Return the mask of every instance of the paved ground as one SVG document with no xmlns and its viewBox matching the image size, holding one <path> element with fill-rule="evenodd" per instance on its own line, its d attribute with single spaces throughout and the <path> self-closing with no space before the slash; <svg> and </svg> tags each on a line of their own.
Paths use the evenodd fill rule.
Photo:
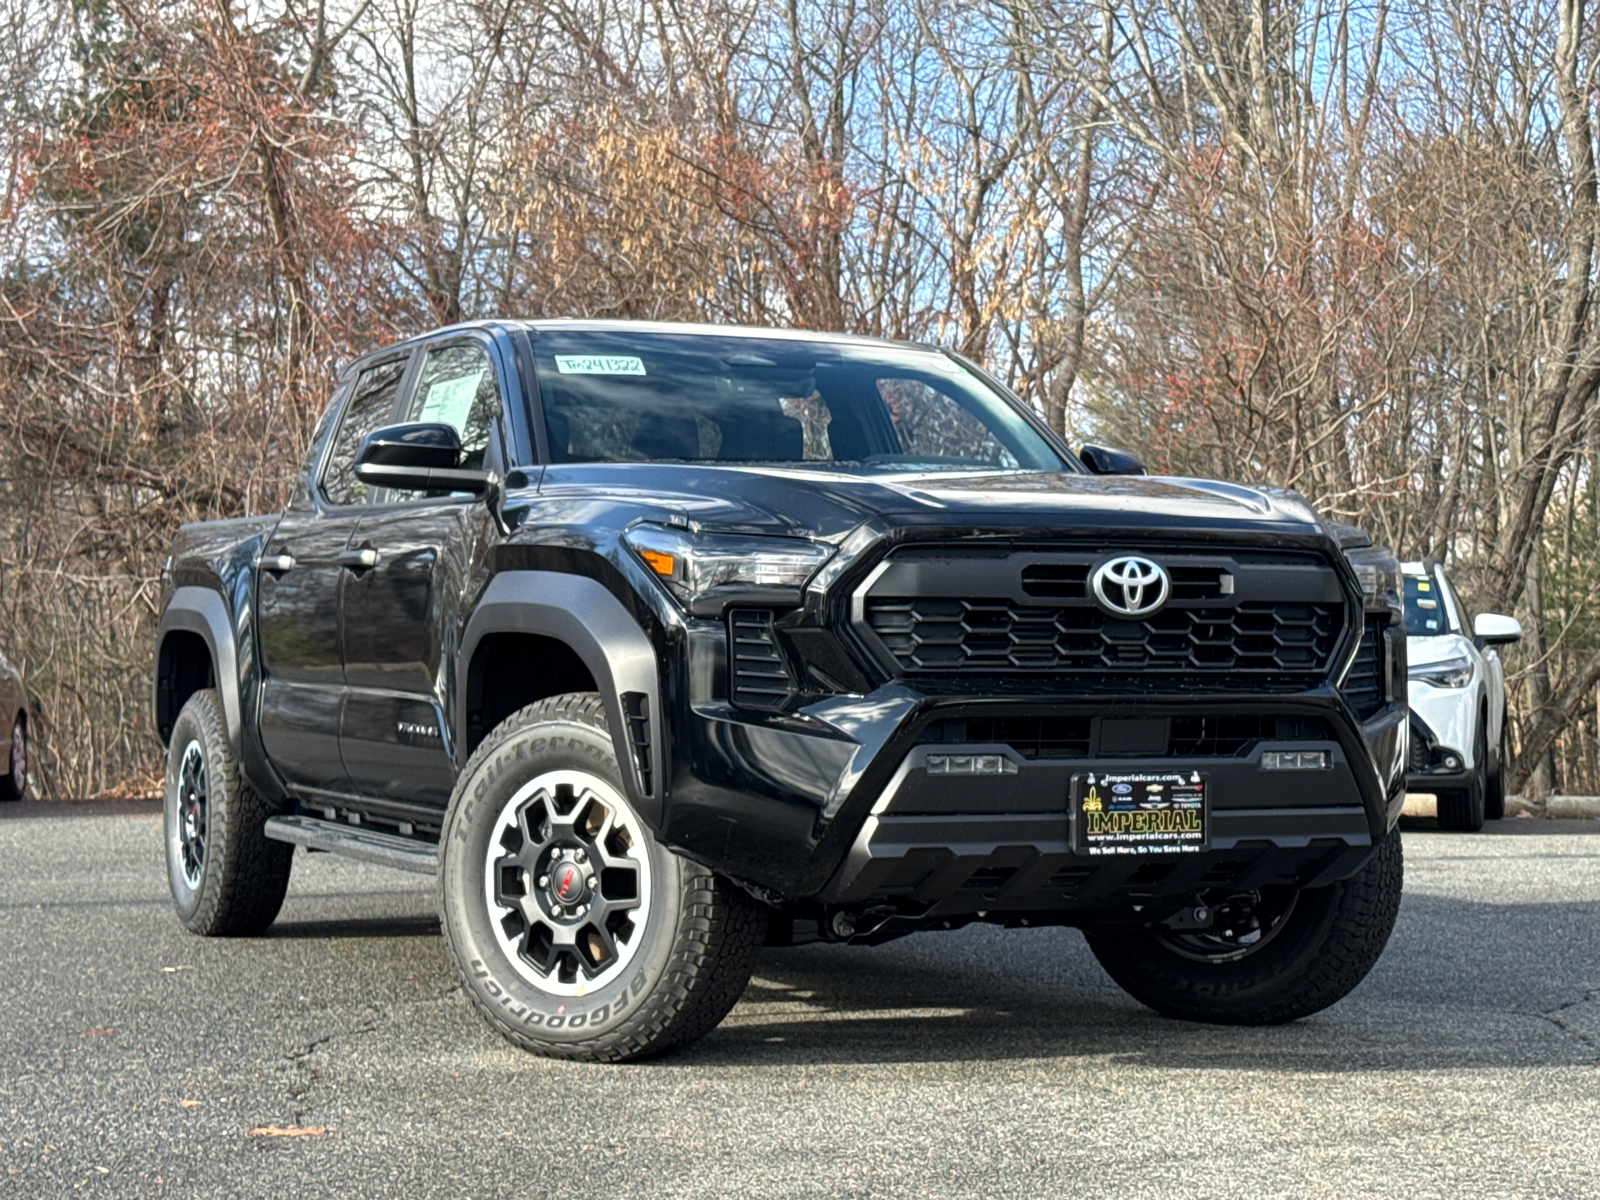
<svg viewBox="0 0 1600 1200">
<path fill-rule="evenodd" d="M 716 1034 L 666 1062 L 630 1067 L 573 1066 L 521 1055 L 486 1030 L 452 986 L 426 880 L 319 856 L 299 858 L 289 902 L 269 938 L 206 942 L 183 933 L 169 913 L 156 816 L 73 815 L 32 805 L 0 821 L 0 1196 L 605 1197 L 1103 1196 L 1242 1197 L 1593 1197 L 1600 1193 L 1600 822 L 1507 821 L 1481 836 L 1409 831 L 1406 897 L 1394 942 L 1373 975 L 1340 1006 L 1288 1028 L 1233 1031 L 1158 1019 L 1113 988 L 1072 931 L 968 931 L 914 938 L 874 950 L 830 947 L 768 952 L 746 999 Z M 326 1128 L 320 1136 L 265 1139 L 246 1132 L 268 1124 Z"/>
</svg>

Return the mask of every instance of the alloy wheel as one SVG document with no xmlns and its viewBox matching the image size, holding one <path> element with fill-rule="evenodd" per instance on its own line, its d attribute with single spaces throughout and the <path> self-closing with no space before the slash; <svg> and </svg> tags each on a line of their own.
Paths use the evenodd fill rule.
<svg viewBox="0 0 1600 1200">
<path fill-rule="evenodd" d="M 205 757 L 200 741 L 196 740 L 186 745 L 180 764 L 177 799 L 176 832 L 180 862 L 185 882 L 191 889 L 198 888 L 205 861 L 209 791 Z"/>
<path fill-rule="evenodd" d="M 643 941 L 643 927 L 650 913 L 652 876 L 649 836 L 630 807 L 608 782 L 584 771 L 560 770 L 546 773 L 520 788 L 501 810 L 487 848 L 485 866 L 486 899 L 499 946 L 522 976 L 547 993 L 579 996 L 618 977 Z"/>
<path fill-rule="evenodd" d="M 1258 952 L 1276 938 L 1286 925 L 1296 905 L 1298 890 L 1282 887 L 1268 887 L 1260 890 L 1229 897 L 1212 906 L 1213 924 L 1209 929 L 1194 931 L 1160 931 L 1159 938 L 1173 952 L 1191 960 L 1217 963 L 1238 961 Z"/>
</svg>

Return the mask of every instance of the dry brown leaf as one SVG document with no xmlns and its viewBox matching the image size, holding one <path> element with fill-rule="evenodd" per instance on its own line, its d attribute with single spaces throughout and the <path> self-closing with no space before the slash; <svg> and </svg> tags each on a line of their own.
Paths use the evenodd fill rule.
<svg viewBox="0 0 1600 1200">
<path fill-rule="evenodd" d="M 309 1137 L 325 1135 L 329 1130 L 325 1127 L 311 1126 L 307 1127 L 295 1126 L 282 1126 L 275 1124 L 255 1127 L 247 1130 L 247 1135 L 253 1137 Z"/>
<path fill-rule="evenodd" d="M 84 1036 L 105 1036 L 115 1034 L 116 1030 L 112 1027 L 105 1027 L 98 1026 L 89 1028 L 84 1031 Z"/>
<path fill-rule="evenodd" d="M 202 1102 L 196 1099 L 182 1099 L 179 1101 L 180 1107 L 188 1108 L 200 1106 Z"/>
</svg>

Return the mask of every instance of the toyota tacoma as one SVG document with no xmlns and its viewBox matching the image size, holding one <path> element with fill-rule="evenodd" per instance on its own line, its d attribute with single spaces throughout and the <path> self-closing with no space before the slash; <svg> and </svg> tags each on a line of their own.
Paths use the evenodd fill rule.
<svg viewBox="0 0 1600 1200">
<path fill-rule="evenodd" d="M 1398 908 L 1403 868 L 1397 822 L 1408 760 L 1405 631 L 1396 559 L 1284 489 L 1150 476 L 1131 454 L 1087 445 L 1078 454 L 975 362 L 935 347 L 799 332 L 616 322 L 504 322 L 457 325 L 368 355 L 343 370 L 281 514 L 184 526 L 165 566 L 154 674 L 154 719 L 166 749 L 165 860 L 179 919 L 202 936 L 262 933 L 284 900 L 295 844 L 436 875 L 444 940 L 466 993 L 495 1029 L 526 1050 L 613 1062 L 659 1054 L 709 1032 L 741 996 L 759 948 L 822 940 L 868 944 L 971 923 L 1077 926 L 1115 982 L 1156 1011 L 1203 1022 L 1272 1024 L 1314 1013 L 1350 992 L 1382 952 Z"/>
</svg>

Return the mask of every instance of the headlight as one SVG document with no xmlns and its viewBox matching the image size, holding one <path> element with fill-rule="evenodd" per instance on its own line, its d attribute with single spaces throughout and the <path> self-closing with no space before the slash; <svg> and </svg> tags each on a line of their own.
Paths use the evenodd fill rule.
<svg viewBox="0 0 1600 1200">
<path fill-rule="evenodd" d="M 1389 612 L 1396 622 L 1404 619 L 1404 611 L 1401 596 L 1401 576 L 1399 560 L 1389 551 L 1378 547 L 1366 547 L 1347 551 L 1346 556 L 1354 570 L 1363 591 L 1364 605 L 1368 611 Z"/>
<path fill-rule="evenodd" d="M 728 599 L 799 604 L 806 581 L 834 554 L 834 546 L 798 538 L 702 534 L 652 525 L 638 525 L 626 532 L 623 540 L 679 601 L 697 612 L 710 613 Z"/>
<path fill-rule="evenodd" d="M 1433 663 L 1412 665 L 1408 672 L 1410 680 L 1419 680 L 1436 687 L 1451 688 L 1464 687 L 1472 677 L 1474 666 L 1469 657 L 1459 656 Z"/>
</svg>

